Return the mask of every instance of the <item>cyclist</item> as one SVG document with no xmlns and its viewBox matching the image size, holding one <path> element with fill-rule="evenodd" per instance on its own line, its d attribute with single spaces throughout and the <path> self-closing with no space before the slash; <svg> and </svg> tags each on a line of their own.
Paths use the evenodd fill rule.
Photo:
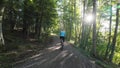
<svg viewBox="0 0 120 68">
<path fill-rule="evenodd" d="M 63 44 L 65 40 L 65 34 L 66 34 L 64 30 L 62 30 L 61 32 L 60 30 L 60 35 L 61 45 L 61 49 L 63 49 L 64 44 Z"/>
</svg>

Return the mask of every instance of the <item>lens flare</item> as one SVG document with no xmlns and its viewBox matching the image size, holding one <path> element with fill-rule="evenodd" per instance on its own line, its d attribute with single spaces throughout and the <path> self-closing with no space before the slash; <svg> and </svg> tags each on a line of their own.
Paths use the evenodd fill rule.
<svg viewBox="0 0 120 68">
<path fill-rule="evenodd" d="M 85 21 L 89 23 L 93 21 L 93 16 L 94 15 L 90 14 L 88 16 L 87 14 Z"/>
</svg>

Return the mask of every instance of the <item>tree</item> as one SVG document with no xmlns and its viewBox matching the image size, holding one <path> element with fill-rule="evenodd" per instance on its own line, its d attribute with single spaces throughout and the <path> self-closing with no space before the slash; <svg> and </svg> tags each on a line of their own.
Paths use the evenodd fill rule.
<svg viewBox="0 0 120 68">
<path fill-rule="evenodd" d="M 112 3 L 110 6 L 110 17 L 109 30 L 109 36 L 108 40 L 109 38 L 107 48 L 105 54 L 105 59 L 106 57 L 107 59 L 110 49 L 111 44 L 110 46 L 111 40 L 111 31 L 112 19 Z"/>
<path fill-rule="evenodd" d="M 96 0 L 93 0 L 93 18 L 94 16 L 93 25 L 93 42 L 92 49 L 92 53 L 95 57 L 96 55 Z"/>
<path fill-rule="evenodd" d="M 3 16 L 4 11 L 3 0 L 1 1 L 2 3 L 0 5 L 1 6 L 3 7 L 0 7 L 0 45 L 3 44 L 1 45 L 5 45 L 5 44 L 3 36 L 2 28 Z"/>
<path fill-rule="evenodd" d="M 109 58 L 109 60 L 111 63 L 114 55 L 115 48 L 116 46 L 115 47 L 116 43 L 117 33 L 119 20 L 119 7 L 118 7 L 116 13 L 116 23 L 115 28 L 114 35 L 111 45 L 111 47 L 112 45 L 111 50 Z M 120 4 L 119 2 L 117 5 L 118 6 L 120 5 Z"/>
<path fill-rule="evenodd" d="M 82 19 L 82 33 L 80 41 L 80 44 L 81 48 L 84 48 L 85 45 L 84 44 L 85 38 L 84 40 L 85 35 L 84 37 L 85 33 L 85 6 L 86 8 L 85 4 L 86 6 L 86 2 L 87 1 L 83 0 L 83 12 L 82 16 L 83 14 Z"/>
</svg>

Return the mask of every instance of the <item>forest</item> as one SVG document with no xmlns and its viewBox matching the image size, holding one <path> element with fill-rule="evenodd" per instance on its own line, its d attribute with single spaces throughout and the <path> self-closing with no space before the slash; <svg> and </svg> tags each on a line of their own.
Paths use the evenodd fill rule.
<svg viewBox="0 0 120 68">
<path fill-rule="evenodd" d="M 112 68 L 116 68 L 120 66 L 120 23 L 119 25 L 120 17 L 119 11 L 120 7 L 120 0 L 0 0 L 0 68 L 10 68 L 11 64 L 11 63 L 15 62 L 21 58 L 18 59 L 19 54 L 27 49 L 33 49 L 37 51 L 36 49 L 40 50 L 45 48 L 48 47 L 43 45 L 47 45 L 52 42 L 50 38 L 52 34 L 59 36 L 60 29 L 64 29 L 66 32 L 66 40 L 70 43 L 72 43 L 74 48 L 78 49 L 78 51 L 83 51 L 89 58 L 89 56 L 94 58 L 98 60 L 100 60 L 96 63 L 103 66 L 103 68 L 110 68 L 109 66 L 113 66 Z M 41 44 L 38 46 L 34 46 L 30 43 Z"/>
</svg>

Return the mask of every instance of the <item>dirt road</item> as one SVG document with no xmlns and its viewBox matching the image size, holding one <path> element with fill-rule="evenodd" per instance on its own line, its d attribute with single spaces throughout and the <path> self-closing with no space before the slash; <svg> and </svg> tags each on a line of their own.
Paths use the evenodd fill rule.
<svg viewBox="0 0 120 68">
<path fill-rule="evenodd" d="M 42 50 L 37 54 L 31 57 L 26 59 L 26 60 L 21 61 L 13 66 L 13 68 L 102 68 L 98 66 L 97 66 L 94 61 L 93 61 L 89 59 L 85 56 L 83 55 L 71 45 L 66 42 L 63 44 L 65 44 L 64 49 L 62 52 L 59 48 L 60 48 L 59 38 L 57 37 L 52 38 L 54 39 L 52 44 L 48 45 L 49 47 L 43 50 Z"/>
</svg>

